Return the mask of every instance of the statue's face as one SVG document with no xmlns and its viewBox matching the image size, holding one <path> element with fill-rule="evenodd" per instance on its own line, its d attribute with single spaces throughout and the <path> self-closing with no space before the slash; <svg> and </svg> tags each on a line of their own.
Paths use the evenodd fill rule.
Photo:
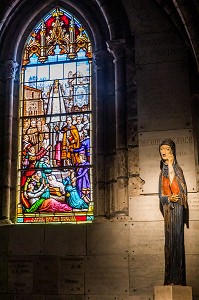
<svg viewBox="0 0 199 300">
<path fill-rule="evenodd" d="M 174 158 L 172 150 L 170 146 L 166 145 L 162 145 L 160 148 L 160 154 L 162 158 L 165 162 L 170 161 L 172 160 L 173 162 L 173 158 Z"/>
</svg>

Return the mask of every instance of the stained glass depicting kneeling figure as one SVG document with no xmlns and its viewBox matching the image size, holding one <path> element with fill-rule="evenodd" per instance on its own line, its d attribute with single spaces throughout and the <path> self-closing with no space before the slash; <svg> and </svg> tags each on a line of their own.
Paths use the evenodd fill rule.
<svg viewBox="0 0 199 300">
<path fill-rule="evenodd" d="M 23 63 L 21 74 L 21 86 L 20 109 L 19 115 L 20 121 L 18 173 L 17 222 L 21 223 L 38 222 L 44 223 L 51 222 L 70 222 L 74 223 L 85 222 L 92 222 L 93 218 L 92 166 L 92 104 L 91 81 L 92 50 L 89 38 L 84 28 L 72 15 L 60 8 L 55 8 L 37 25 L 27 40 L 24 50 Z"/>
</svg>

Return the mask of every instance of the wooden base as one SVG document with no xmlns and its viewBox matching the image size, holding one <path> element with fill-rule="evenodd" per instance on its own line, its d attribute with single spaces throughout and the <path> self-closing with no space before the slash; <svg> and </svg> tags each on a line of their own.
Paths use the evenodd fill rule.
<svg viewBox="0 0 199 300">
<path fill-rule="evenodd" d="M 154 289 L 154 300 L 192 300 L 192 287 L 188 286 L 171 285 L 168 286 L 155 286 Z"/>
</svg>

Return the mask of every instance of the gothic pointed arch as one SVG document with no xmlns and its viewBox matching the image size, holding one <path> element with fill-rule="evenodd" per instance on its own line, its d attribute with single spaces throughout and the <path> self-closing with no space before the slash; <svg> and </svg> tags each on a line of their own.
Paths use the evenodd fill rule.
<svg viewBox="0 0 199 300">
<path fill-rule="evenodd" d="M 15 201 L 18 193 L 20 193 L 19 184 L 16 190 L 17 167 L 18 129 L 18 113 L 20 93 L 19 84 L 21 79 L 19 74 L 25 75 L 22 66 L 28 69 L 28 64 L 36 58 L 43 68 L 47 66 L 47 56 L 53 53 L 56 57 L 59 46 L 53 46 L 53 29 L 44 44 L 43 34 L 47 31 L 45 22 L 43 22 L 39 36 L 33 35 L 28 39 L 33 29 L 47 14 L 57 7 L 69 12 L 81 23 L 89 38 L 86 48 L 81 46 L 78 51 L 74 50 L 72 45 L 67 44 L 66 36 L 60 37 L 65 43 L 61 50 L 67 59 L 77 60 L 71 56 L 76 52 L 87 51 L 89 61 L 89 48 L 92 44 L 92 59 L 93 63 L 91 69 L 93 79 L 90 87 L 93 99 L 92 110 L 93 116 L 92 120 L 93 128 L 92 134 L 93 140 L 93 160 L 94 164 L 93 175 L 93 188 L 95 196 L 95 216 L 105 216 L 117 212 L 127 213 L 127 204 L 125 199 L 122 205 L 115 204 L 119 201 L 112 200 L 111 191 L 113 182 L 109 173 L 110 165 L 106 160 L 107 154 L 112 156 L 110 161 L 117 161 L 119 154 L 126 162 L 126 152 L 124 155 L 126 125 L 123 116 L 125 117 L 125 104 L 122 100 L 126 95 L 118 93 L 118 88 L 125 91 L 125 40 L 128 35 L 125 24 L 127 20 L 123 14 L 120 1 L 116 1 L 117 11 L 117 16 L 113 16 L 111 4 L 93 0 L 92 6 L 88 0 L 83 3 L 77 3 L 73 1 L 56 1 L 56 7 L 54 1 L 33 1 L 35 2 L 25 1 L 13 1 L 5 17 L 6 21 L 1 28 L 1 58 L 3 83 L 0 97 L 7 100 L 2 102 L 7 112 L 2 128 L 5 134 L 2 138 L 3 144 L 2 151 L 7 153 L 6 157 L 1 161 L 3 172 L 3 178 L 1 183 L 3 195 L 1 211 L 2 219 L 15 219 L 15 212 L 16 208 Z M 54 90 L 58 87 L 57 99 L 62 99 L 59 105 L 63 107 L 64 97 L 62 88 L 59 79 L 55 78 L 48 91 L 50 99 L 45 108 L 40 107 L 41 112 L 46 110 L 48 122 L 52 113 L 52 102 Z M 120 181 L 125 179 L 125 196 L 127 175 L 116 170 L 114 182 L 120 186 Z M 37 87 L 30 86 L 25 88 L 25 93 L 32 97 L 36 96 L 40 98 Z M 117 143 L 121 130 L 124 134 L 122 144 Z M 34 105 L 29 108 L 29 113 L 34 113 L 38 109 Z M 120 108 L 122 108 L 122 123 L 118 125 Z M 22 56 L 25 43 L 26 43 L 26 50 Z M 10 141 L 8 144 L 5 135 L 9 137 Z M 113 194 L 117 197 L 117 187 Z M 81 28 L 77 34 L 81 37 Z M 107 50 L 107 40 L 109 45 L 109 50 Z"/>
<path fill-rule="evenodd" d="M 91 90 L 92 80 L 92 46 L 88 35 L 83 26 L 73 15 L 59 7 L 56 7 L 43 17 L 30 34 L 24 46 L 21 74 L 21 85 L 19 105 L 19 128 L 17 202 L 17 222 L 21 223 L 56 222 L 91 222 L 93 218 L 93 206 L 92 167 L 92 94 Z"/>
</svg>

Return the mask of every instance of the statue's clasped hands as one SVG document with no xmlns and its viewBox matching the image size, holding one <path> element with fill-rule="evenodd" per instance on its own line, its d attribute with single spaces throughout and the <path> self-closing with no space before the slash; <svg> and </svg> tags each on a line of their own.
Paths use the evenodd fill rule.
<svg viewBox="0 0 199 300">
<path fill-rule="evenodd" d="M 180 199 L 179 195 L 172 194 L 174 195 L 169 196 L 169 202 L 176 202 Z"/>
</svg>

